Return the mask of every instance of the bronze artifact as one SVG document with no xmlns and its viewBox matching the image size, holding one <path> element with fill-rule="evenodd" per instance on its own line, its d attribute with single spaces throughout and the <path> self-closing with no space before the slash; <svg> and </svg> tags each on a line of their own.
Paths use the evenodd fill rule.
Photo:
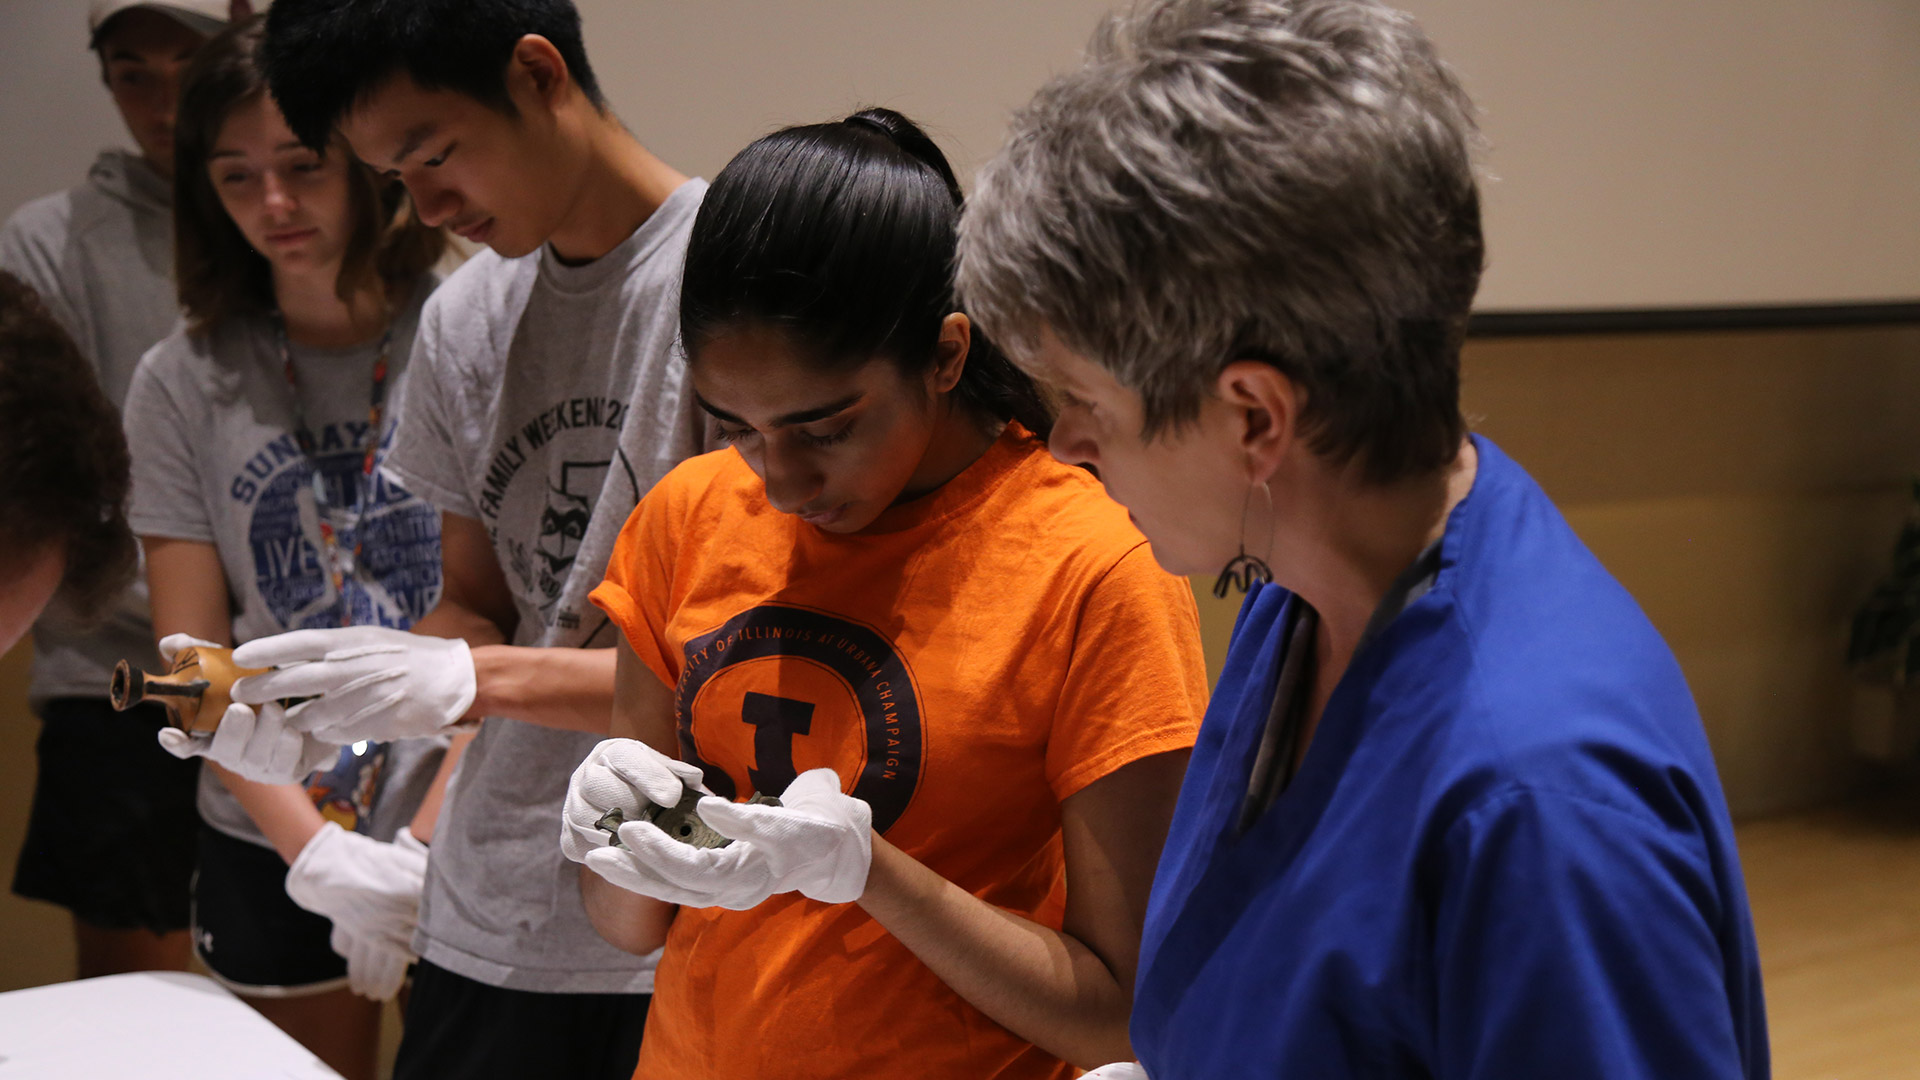
<svg viewBox="0 0 1920 1080">
<path fill-rule="evenodd" d="M 686 789 L 678 805 L 666 807 L 650 804 L 640 811 L 640 817 L 655 824 L 673 838 L 696 848 L 718 848 L 730 845 L 734 841 L 719 834 L 698 817 L 695 808 L 705 794 L 694 789 Z M 597 827 L 613 835 L 610 846 L 624 849 L 625 845 L 618 839 L 618 828 L 627 821 L 623 812 L 616 807 L 596 822 Z M 778 798 L 755 793 L 747 802 L 761 805 L 780 806 Z"/>
</svg>

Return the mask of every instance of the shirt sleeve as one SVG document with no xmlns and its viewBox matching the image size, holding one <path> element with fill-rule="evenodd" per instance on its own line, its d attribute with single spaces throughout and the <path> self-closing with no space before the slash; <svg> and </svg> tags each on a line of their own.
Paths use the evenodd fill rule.
<svg viewBox="0 0 1920 1080">
<path fill-rule="evenodd" d="M 1046 772 L 1055 796 L 1062 800 L 1129 763 L 1160 753 L 1193 747 L 1206 702 L 1207 686 L 1195 603 L 1188 582 L 1161 570 L 1144 541 L 1128 551 L 1088 592 L 1075 632 L 1073 649 L 1047 748 Z"/>
<path fill-rule="evenodd" d="M 1572 796 L 1524 791 L 1505 794 L 1471 812 L 1453 826 L 1445 842 L 1445 874 L 1435 926 L 1439 1076 L 1467 1080 L 1546 1076 L 1576 1080 L 1655 1080 L 1674 1077 L 1733 1080 L 1746 1076 L 1726 982 L 1729 966 L 1716 932 L 1719 893 L 1703 854 L 1687 833 L 1611 805 Z"/>
<path fill-rule="evenodd" d="M 454 419 L 455 407 L 442 366 L 439 333 L 441 307 L 436 296 L 427 301 L 409 361 L 406 386 L 395 411 L 394 441 L 381 466 L 404 488 L 441 511 L 475 519 L 482 517 L 470 493 L 472 489 L 459 460 Z"/>
<path fill-rule="evenodd" d="M 610 558 L 606 577 L 588 598 L 614 622 L 637 657 L 669 687 L 676 686 L 681 669 L 667 636 L 673 581 L 674 552 L 677 548 L 679 515 L 672 506 L 676 475 L 670 474 L 638 503 L 619 535 Z"/>
<path fill-rule="evenodd" d="M 200 430 L 190 419 L 162 374 L 163 360 L 158 354 L 165 343 L 146 354 L 131 380 L 123 414 L 127 442 L 134 452 L 131 456 L 132 493 L 129 523 L 136 535 L 214 543 L 216 538 L 206 504 L 199 461 L 193 451 L 194 439 Z"/>
</svg>

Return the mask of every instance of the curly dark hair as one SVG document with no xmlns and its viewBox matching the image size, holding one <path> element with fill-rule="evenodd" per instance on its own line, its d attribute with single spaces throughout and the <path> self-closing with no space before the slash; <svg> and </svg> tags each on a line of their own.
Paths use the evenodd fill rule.
<svg viewBox="0 0 1920 1080">
<path fill-rule="evenodd" d="M 64 548 L 66 566 L 59 596 L 81 617 L 98 616 L 134 578 L 138 551 L 126 519 L 131 467 L 119 412 L 103 393 L 89 364 L 34 291 L 16 277 L 0 271 L 0 416 L 8 417 L 0 435 L 0 561 L 11 562 L 55 542 Z"/>
</svg>

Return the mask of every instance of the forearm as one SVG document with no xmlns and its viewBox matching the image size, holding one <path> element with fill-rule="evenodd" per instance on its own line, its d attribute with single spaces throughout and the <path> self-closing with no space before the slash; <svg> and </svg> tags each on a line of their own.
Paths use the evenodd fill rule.
<svg viewBox="0 0 1920 1080">
<path fill-rule="evenodd" d="M 613 649 L 542 648 L 490 645 L 473 649 L 477 691 L 468 717 L 501 716 L 553 728 L 605 735 L 609 731 L 614 695 L 615 653 Z"/>
<path fill-rule="evenodd" d="M 1050 1053 L 1084 1068 L 1133 1058 L 1127 1032 L 1132 992 L 1103 960 L 1078 939 L 989 904 L 948 881 L 876 834 L 872 840 L 872 863 L 866 891 L 858 903 L 953 990 L 993 1020 Z"/>
<path fill-rule="evenodd" d="M 504 630 L 492 620 L 451 598 L 444 597 L 437 605 L 409 628 L 415 633 L 435 637 L 465 639 L 470 646 L 478 647 L 505 643 L 508 639 Z"/>
<path fill-rule="evenodd" d="M 291 865 L 312 838 L 325 825 L 325 820 L 309 798 L 304 788 L 297 784 L 280 785 L 256 783 L 209 761 L 203 766 L 212 770 L 229 789 L 282 858 Z"/>
<path fill-rule="evenodd" d="M 591 923 L 604 939 L 622 950 L 641 956 L 651 953 L 663 944 L 677 910 L 675 906 L 625 890 L 607 881 L 583 865 L 578 870 L 582 900 Z"/>
<path fill-rule="evenodd" d="M 472 648 L 476 685 L 475 698 L 465 720 L 499 716 L 559 729 L 605 734 L 608 730 L 612 704 L 615 662 L 612 649 L 548 649 L 509 645 L 505 627 L 454 598 L 446 598 L 411 628 L 427 636 L 464 639 Z"/>
</svg>

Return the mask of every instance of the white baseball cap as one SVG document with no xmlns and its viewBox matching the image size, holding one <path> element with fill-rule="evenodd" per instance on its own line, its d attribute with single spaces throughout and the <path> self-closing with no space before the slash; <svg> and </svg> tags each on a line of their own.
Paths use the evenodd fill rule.
<svg viewBox="0 0 1920 1080">
<path fill-rule="evenodd" d="M 145 8 L 170 17 L 197 33 L 210 37 L 228 28 L 232 0 L 168 0 L 164 2 L 150 2 L 146 0 L 91 0 L 88 19 L 90 47 L 98 47 L 99 32 L 112 18 L 129 9 Z M 265 4 L 257 4 L 258 8 L 264 9 Z"/>
</svg>

